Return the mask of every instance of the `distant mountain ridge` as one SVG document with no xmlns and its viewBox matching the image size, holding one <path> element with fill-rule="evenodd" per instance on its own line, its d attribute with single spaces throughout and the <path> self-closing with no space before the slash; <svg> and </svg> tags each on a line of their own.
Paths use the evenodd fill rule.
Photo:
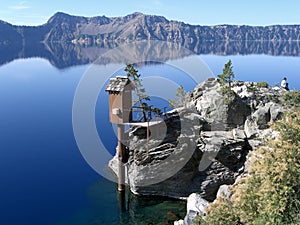
<svg viewBox="0 0 300 225">
<path fill-rule="evenodd" d="M 46 58 L 55 66 L 59 68 L 65 68 L 69 66 L 94 62 L 98 57 L 112 48 L 117 47 L 124 49 L 128 43 L 137 43 L 128 53 L 121 52 L 116 56 L 111 56 L 100 63 L 124 63 L 124 54 L 134 57 L 139 55 L 139 59 L 146 59 L 147 55 L 163 62 L 170 59 L 174 59 L 194 54 L 233 55 L 260 54 L 290 56 L 300 56 L 300 25 L 247 26 L 231 25 L 205 26 L 191 25 L 181 22 L 168 20 L 161 16 L 145 15 L 141 13 L 135 13 L 122 17 L 108 17 L 104 16 L 88 17 L 74 16 L 59 12 L 49 19 L 45 24 L 38 26 L 16 26 L 0 20 L 0 65 L 7 63 L 17 58 L 39 57 Z M 154 45 L 148 42 L 157 41 Z M 182 51 L 183 46 L 187 51 Z"/>
<path fill-rule="evenodd" d="M 0 22 L 0 43 L 8 43 L 24 39 L 28 41 L 48 42 L 71 42 L 84 44 L 105 46 L 109 43 L 113 45 L 140 40 L 153 40 L 170 41 L 187 47 L 191 49 L 196 47 L 203 42 L 222 41 L 300 41 L 300 25 L 275 25 L 269 26 L 225 25 L 207 26 L 195 25 L 191 25 L 181 22 L 168 20 L 161 16 L 145 15 L 141 13 L 135 13 L 120 17 L 108 17 L 104 16 L 90 17 L 74 16 L 59 12 L 50 18 L 46 24 L 39 26 L 15 26 L 4 22 Z"/>
</svg>

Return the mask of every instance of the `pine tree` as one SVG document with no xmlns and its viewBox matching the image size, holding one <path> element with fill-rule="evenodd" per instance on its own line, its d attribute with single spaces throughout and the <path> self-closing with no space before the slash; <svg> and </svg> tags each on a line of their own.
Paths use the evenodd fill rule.
<svg viewBox="0 0 300 225">
<path fill-rule="evenodd" d="M 182 85 L 180 85 L 177 90 L 176 97 L 174 100 L 170 99 L 168 99 L 170 107 L 174 108 L 181 107 L 185 105 L 185 99 L 186 93 Z"/>
<path fill-rule="evenodd" d="M 231 83 L 234 77 L 235 77 L 233 72 L 233 68 L 231 60 L 230 60 L 224 65 L 223 72 L 223 73 L 218 75 L 218 78 L 221 80 L 219 81 L 222 86 L 226 84 L 228 84 L 230 88 L 231 87 Z"/>
<path fill-rule="evenodd" d="M 224 65 L 223 72 L 223 73 L 218 75 L 220 85 L 222 86 L 221 89 L 221 93 L 226 96 L 225 100 L 225 104 L 228 105 L 230 104 L 231 100 L 234 95 L 234 91 L 232 90 L 231 89 L 231 83 L 234 77 L 233 68 L 231 60 L 230 60 Z"/>
<path fill-rule="evenodd" d="M 146 102 L 146 101 L 150 101 L 150 97 L 146 94 L 145 88 L 143 87 L 142 82 L 141 75 L 139 74 L 137 69 L 135 69 L 133 64 L 127 64 L 125 69 L 124 70 L 126 73 L 127 71 L 127 77 L 131 80 L 135 87 L 135 91 L 138 98 L 137 101 L 142 110 L 143 116 L 144 121 L 147 121 L 146 112 L 144 111 L 149 108 L 147 103 Z"/>
</svg>

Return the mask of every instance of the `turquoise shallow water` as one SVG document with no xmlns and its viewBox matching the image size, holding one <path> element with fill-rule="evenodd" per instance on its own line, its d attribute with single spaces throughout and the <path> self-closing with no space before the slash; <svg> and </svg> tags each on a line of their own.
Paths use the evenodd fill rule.
<svg viewBox="0 0 300 225">
<path fill-rule="evenodd" d="M 106 180 L 99 180 L 88 188 L 86 195 L 89 200 L 90 205 L 86 208 L 58 223 L 56 225 L 65 225 L 94 224 L 92 225 L 101 224 L 110 224 L 114 225 L 123 224 L 128 224 L 132 225 L 137 224 L 172 224 L 173 218 L 183 218 L 185 215 L 186 203 L 182 201 L 156 197 L 139 197 L 132 195 L 128 189 L 127 190 L 123 197 L 123 202 L 122 204 L 120 195 L 116 190 L 116 184 L 109 182 Z"/>
</svg>

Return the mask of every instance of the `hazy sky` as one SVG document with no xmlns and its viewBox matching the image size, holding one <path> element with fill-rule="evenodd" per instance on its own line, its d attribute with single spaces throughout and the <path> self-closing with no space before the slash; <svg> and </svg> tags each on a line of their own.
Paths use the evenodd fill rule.
<svg viewBox="0 0 300 225">
<path fill-rule="evenodd" d="M 176 20 L 191 24 L 207 25 L 226 24 L 266 25 L 279 24 L 300 24 L 300 1 L 298 0 L 209 0 L 116 0 L 29 0 L 0 0 L 0 19 L 16 25 L 37 25 L 44 24 L 55 12 L 59 11 L 74 15 L 87 16 L 87 17 L 104 15 L 109 17 L 116 16 L 123 16 L 135 12 L 141 12 L 147 14 L 163 16 L 170 20 Z"/>
</svg>

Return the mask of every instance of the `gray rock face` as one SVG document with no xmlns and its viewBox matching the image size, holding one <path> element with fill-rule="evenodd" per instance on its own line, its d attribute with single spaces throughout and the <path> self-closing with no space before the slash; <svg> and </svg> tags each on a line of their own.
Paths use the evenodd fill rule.
<svg viewBox="0 0 300 225">
<path fill-rule="evenodd" d="M 198 85 L 194 90 L 191 95 L 190 105 L 195 106 L 196 108 L 209 124 L 212 130 L 226 130 L 238 127 L 243 125 L 247 117 L 251 114 L 251 110 L 249 106 L 244 102 L 242 100 L 240 96 L 236 94 L 229 98 L 221 92 L 221 87 L 217 79 L 211 78 L 205 82 Z"/>
<path fill-rule="evenodd" d="M 148 141 L 146 137 L 146 128 L 136 127 L 129 132 L 129 158 L 126 164 L 127 174 L 126 180 L 132 192 L 141 195 L 154 195 L 178 198 L 186 198 L 192 193 L 198 193 L 200 197 L 210 202 L 215 199 L 220 186 L 233 184 L 238 176 L 243 173 L 248 152 L 260 145 L 265 137 L 274 135 L 268 124 L 280 118 L 285 109 L 279 104 L 278 97 L 282 92 L 271 88 L 261 87 L 252 82 L 234 82 L 232 88 L 236 93 L 227 105 L 224 101 L 225 96 L 219 93 L 220 86 L 217 79 L 211 78 L 196 87 L 189 97 L 188 108 L 181 108 L 168 113 L 166 120 L 150 128 L 151 135 Z M 110 166 L 117 175 L 117 159 L 115 156 L 110 162 Z M 254 93 L 250 87 L 258 88 Z"/>
<path fill-rule="evenodd" d="M 279 40 L 286 46 L 290 40 L 296 41 L 299 40 L 299 25 L 282 25 L 261 27 L 257 26 L 245 26 L 227 25 L 209 26 L 191 25 L 176 21 L 170 21 L 161 16 L 149 15 L 145 15 L 141 13 L 135 13 L 121 17 L 107 17 L 103 16 L 89 17 L 74 16 L 59 12 L 49 19 L 45 25 L 35 27 L 15 26 L 8 29 L 10 30 L 19 30 L 25 34 L 30 30 L 34 31 L 32 28 L 40 29 L 43 35 L 39 35 L 39 41 L 55 42 L 68 42 L 72 41 L 81 42 L 87 45 L 97 44 L 98 46 L 109 45 L 115 46 L 122 43 L 126 42 L 142 40 L 158 40 L 179 43 L 188 48 L 195 48 L 200 45 L 200 42 L 214 40 L 215 42 L 222 41 L 238 41 L 243 47 L 254 48 L 252 43 L 248 42 L 265 40 L 263 41 L 275 42 Z M 6 24 L 0 21 L 0 27 L 4 27 Z M 260 45 L 266 44 L 261 41 Z"/>
<path fill-rule="evenodd" d="M 241 172 L 240 169 L 250 148 L 246 140 L 239 136 L 238 132 L 226 131 L 202 131 L 204 124 L 203 118 L 197 112 L 185 109 L 170 116 L 166 122 L 167 130 L 167 134 L 160 143 L 157 138 L 149 140 L 148 152 L 147 154 L 146 139 L 140 139 L 132 133 L 129 136 L 131 140 L 130 149 L 130 156 L 127 165 L 127 179 L 131 189 L 135 194 L 168 196 L 178 198 L 185 198 L 194 192 L 199 192 L 201 196 L 209 200 L 213 200 L 220 185 L 233 183 L 237 175 Z M 117 174 L 117 158 L 116 157 L 110 162 L 110 166 Z M 135 131 L 135 135 L 142 133 Z"/>
<path fill-rule="evenodd" d="M 249 138 L 256 137 L 254 136 L 259 136 L 260 130 L 266 129 L 269 128 L 269 123 L 277 120 L 281 118 L 285 110 L 284 107 L 276 103 L 272 102 L 268 102 L 260 107 L 250 116 L 249 116 L 245 122 L 244 128 L 246 136 Z"/>
</svg>

